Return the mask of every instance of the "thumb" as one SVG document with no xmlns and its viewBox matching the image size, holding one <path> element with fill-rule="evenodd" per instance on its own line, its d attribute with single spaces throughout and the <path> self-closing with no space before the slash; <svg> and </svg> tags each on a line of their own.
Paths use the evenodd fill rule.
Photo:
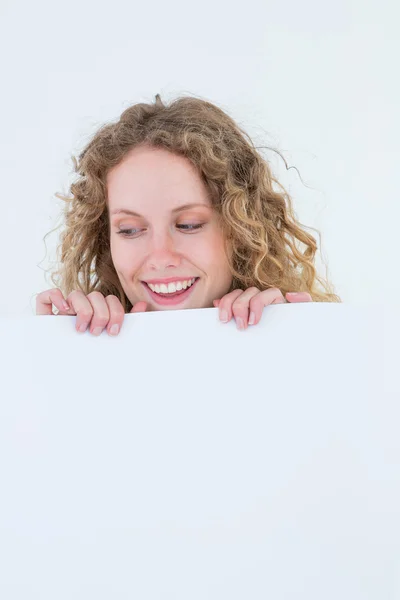
<svg viewBox="0 0 400 600">
<path fill-rule="evenodd" d="M 134 305 L 130 311 L 130 313 L 132 313 L 145 312 L 147 309 L 147 303 L 144 301 L 139 301 Z"/>
</svg>

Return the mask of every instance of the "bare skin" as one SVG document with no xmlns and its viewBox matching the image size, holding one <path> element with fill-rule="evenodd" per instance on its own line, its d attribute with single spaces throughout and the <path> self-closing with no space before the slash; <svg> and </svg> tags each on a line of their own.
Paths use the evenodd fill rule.
<svg viewBox="0 0 400 600">
<path fill-rule="evenodd" d="M 221 227 L 202 178 L 189 160 L 164 149 L 147 147 L 137 147 L 107 174 L 107 206 L 110 225 L 110 246 L 112 261 L 122 287 L 132 306 L 132 313 L 157 310 L 189 309 L 218 307 L 220 320 L 225 323 L 235 318 L 238 329 L 244 329 L 259 322 L 265 305 L 287 302 L 311 302 L 311 296 L 306 293 L 282 295 L 281 291 L 275 288 L 262 291 L 254 287 L 228 293 L 232 282 L 232 276 Z M 94 335 L 100 335 L 105 329 L 109 335 L 117 335 L 123 325 L 124 311 L 118 297 L 111 295 L 104 297 L 99 291 L 86 295 L 81 291 L 73 291 L 65 299 L 60 289 L 50 289 L 38 294 L 36 302 L 36 315 L 52 315 L 54 306 L 60 315 L 76 315 L 76 329 L 80 332 L 88 330 Z M 183 286 L 172 290 L 164 288 L 173 281 Z M 166 299 L 165 292 L 177 294 L 174 299 Z M 178 290 L 188 292 L 177 295 Z"/>
<path fill-rule="evenodd" d="M 36 299 L 36 315 L 54 315 L 53 308 L 58 309 L 58 315 L 76 315 L 76 331 L 82 333 L 88 329 L 92 335 L 100 335 L 105 329 L 109 335 L 117 335 L 122 327 L 125 314 L 121 303 L 116 296 L 111 296 L 104 297 L 100 292 L 93 292 L 86 296 L 80 291 L 72 291 L 66 299 L 58 288 L 54 288 L 41 292 Z M 285 298 L 277 288 L 262 291 L 252 287 L 247 290 L 235 290 L 219 299 L 214 300 L 214 306 L 219 308 L 219 317 L 222 323 L 228 322 L 234 317 L 238 328 L 239 329 L 246 329 L 248 325 L 255 325 L 260 321 L 264 307 L 271 304 L 313 302 L 310 294 L 304 292 L 298 293 L 287 293 Z M 129 313 L 145 312 L 147 308 L 146 302 L 138 301 Z M 254 322 L 252 323 L 251 313 L 254 313 Z"/>
</svg>

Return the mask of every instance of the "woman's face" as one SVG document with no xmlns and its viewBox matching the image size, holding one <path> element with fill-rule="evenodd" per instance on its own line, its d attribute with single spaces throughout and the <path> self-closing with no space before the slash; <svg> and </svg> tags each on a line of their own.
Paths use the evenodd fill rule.
<svg viewBox="0 0 400 600">
<path fill-rule="evenodd" d="M 160 148 L 139 147 L 131 151 L 123 161 L 109 172 L 107 181 L 111 252 L 113 263 L 123 288 L 132 305 L 139 301 L 147 301 L 149 310 L 163 310 L 212 307 L 214 299 L 220 298 L 229 291 L 232 277 L 224 247 L 224 240 L 217 216 L 211 205 L 206 188 L 195 168 L 185 157 L 178 156 Z"/>
</svg>

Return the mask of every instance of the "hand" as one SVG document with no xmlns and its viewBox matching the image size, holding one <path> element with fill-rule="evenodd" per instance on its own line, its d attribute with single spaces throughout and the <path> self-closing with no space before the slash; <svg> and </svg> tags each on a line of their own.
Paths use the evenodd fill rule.
<svg viewBox="0 0 400 600">
<path fill-rule="evenodd" d="M 90 333 L 97 336 L 106 328 L 109 335 L 118 335 L 124 319 L 124 310 L 121 303 L 117 297 L 113 295 L 105 297 L 99 292 L 95 291 L 86 296 L 83 292 L 78 290 L 71 292 L 66 301 L 60 289 L 54 288 L 38 294 L 36 300 L 36 315 L 53 315 L 53 304 L 58 310 L 58 315 L 77 315 L 76 324 L 76 330 L 83 333 L 90 325 Z M 147 311 L 147 303 L 141 300 L 132 307 L 131 313 Z"/>
<path fill-rule="evenodd" d="M 312 302 L 312 298 L 310 294 L 305 292 L 295 293 L 287 293 L 285 299 L 280 290 L 276 288 L 272 288 L 262 291 L 255 287 L 251 287 L 245 291 L 237 289 L 227 294 L 221 298 L 213 301 L 214 307 L 219 307 L 219 317 L 222 322 L 229 322 L 234 315 L 238 329 L 246 329 L 247 325 L 255 325 L 260 321 L 264 307 L 272 304 L 276 304 L 288 302 L 294 303 L 303 302 Z"/>
</svg>

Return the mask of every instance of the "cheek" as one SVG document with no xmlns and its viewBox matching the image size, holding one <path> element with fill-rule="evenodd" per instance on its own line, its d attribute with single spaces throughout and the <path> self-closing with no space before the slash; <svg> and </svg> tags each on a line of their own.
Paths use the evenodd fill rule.
<svg viewBox="0 0 400 600">
<path fill-rule="evenodd" d="M 217 248 L 214 240 L 211 236 L 209 237 L 200 238 L 189 240 L 187 240 L 186 249 L 182 248 L 182 254 L 192 262 L 206 272 L 209 272 L 212 267 L 213 263 L 217 262 L 216 257 Z"/>
<path fill-rule="evenodd" d="M 129 252 L 129 248 L 117 243 L 111 243 L 111 256 L 115 270 L 117 271 L 118 275 L 127 278 L 131 278 L 138 268 L 138 258 L 136 252 L 134 256 L 132 252 Z"/>
<path fill-rule="evenodd" d="M 225 253 L 225 246 L 223 238 L 219 232 L 215 232 L 206 239 L 202 240 L 202 244 L 196 248 L 196 255 L 199 263 L 210 276 L 218 275 L 223 276 L 226 272 L 230 272 L 228 260 Z"/>
<path fill-rule="evenodd" d="M 225 241 L 221 233 L 218 231 L 213 237 L 210 247 L 211 252 L 212 260 L 214 264 L 218 264 L 219 268 L 227 263 L 228 260 L 226 255 L 225 248 Z"/>
</svg>

